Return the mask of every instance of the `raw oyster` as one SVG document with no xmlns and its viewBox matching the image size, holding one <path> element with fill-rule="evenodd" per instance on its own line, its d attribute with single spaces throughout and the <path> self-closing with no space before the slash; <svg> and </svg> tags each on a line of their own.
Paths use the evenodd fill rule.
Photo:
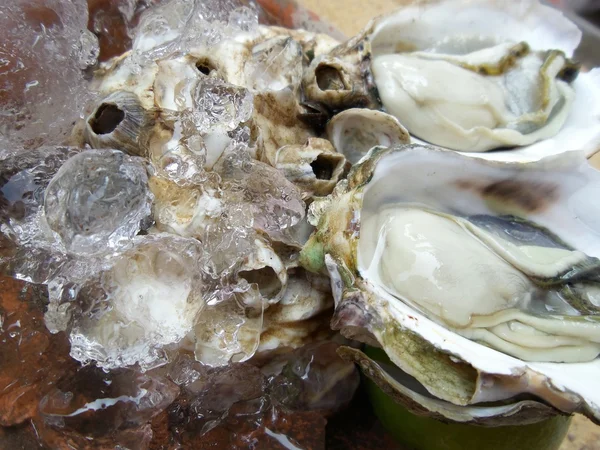
<svg viewBox="0 0 600 450">
<path fill-rule="evenodd" d="M 481 152 L 501 148 L 523 148 L 517 153 L 496 153 L 485 156 L 491 159 L 534 159 L 568 150 L 594 151 L 600 141 L 600 124 L 595 113 L 600 95 L 600 72 L 579 73 L 579 66 L 570 59 L 581 38 L 581 32 L 558 11 L 533 0 L 518 2 L 437 0 L 430 2 L 415 2 L 390 15 L 375 19 L 362 34 L 313 61 L 304 75 L 303 86 L 308 99 L 338 110 L 357 106 L 383 109 L 397 117 L 415 137 L 442 147 L 460 151 Z"/>
<path fill-rule="evenodd" d="M 307 112 L 300 100 L 301 72 L 309 55 L 319 55 L 332 49 L 338 42 L 328 36 L 308 32 L 261 26 L 228 27 L 213 40 L 193 39 L 180 29 L 164 36 L 151 27 L 147 29 L 141 23 L 131 51 L 108 62 L 96 73 L 96 83 L 101 99 L 95 106 L 85 125 L 85 142 L 96 148 L 109 146 L 137 155 L 146 156 L 159 168 L 170 165 L 174 159 L 195 161 L 196 165 L 210 171 L 231 143 L 244 139 L 251 144 L 252 156 L 272 165 L 275 153 L 281 146 L 301 144 L 316 134 L 311 125 L 297 119 Z"/>
<path fill-rule="evenodd" d="M 301 262 L 308 270 L 330 272 L 336 306 L 332 324 L 345 335 L 383 348 L 393 363 L 420 383 L 429 396 L 456 405 L 473 405 L 483 402 L 508 402 L 526 394 L 536 396 L 564 413 L 580 412 L 600 422 L 600 400 L 593 386 L 600 373 L 600 303 L 597 296 L 600 271 L 600 231 L 597 219 L 600 210 L 592 199 L 600 187 L 600 174 L 589 166 L 581 153 L 569 153 L 526 164 L 489 162 L 426 146 L 410 145 L 388 149 L 377 146 L 351 170 L 347 180 L 340 183 L 329 198 L 312 203 L 310 219 L 318 228 L 302 251 Z M 353 359 L 365 362 L 364 356 L 350 355 Z"/>
</svg>

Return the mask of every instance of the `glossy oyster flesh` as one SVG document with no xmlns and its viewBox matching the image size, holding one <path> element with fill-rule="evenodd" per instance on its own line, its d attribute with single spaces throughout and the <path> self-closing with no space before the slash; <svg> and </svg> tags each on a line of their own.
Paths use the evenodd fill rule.
<svg viewBox="0 0 600 450">
<path fill-rule="evenodd" d="M 524 148 L 520 155 L 492 154 L 488 158 L 511 159 L 519 158 L 534 159 L 567 150 L 594 151 L 600 138 L 600 122 L 590 115 L 600 97 L 600 85 L 597 71 L 579 74 L 579 66 L 570 59 L 581 38 L 581 31 L 558 11 L 533 0 L 518 2 L 441 0 L 430 2 L 415 2 L 390 15 L 375 19 L 362 34 L 313 61 L 303 80 L 307 97 L 342 110 L 359 104 L 354 101 L 360 94 L 369 98 L 368 106 L 380 108 L 397 117 L 413 136 L 438 146 L 460 151 L 481 152 L 501 148 Z M 338 75 L 340 87 L 322 80 L 326 68 Z"/>
<path fill-rule="evenodd" d="M 544 401 L 563 413 L 579 411 L 599 421 L 598 399 L 593 380 L 600 374 L 600 330 L 598 288 L 600 242 L 597 218 L 600 211 L 591 199 L 600 186 L 600 175 L 589 166 L 581 153 L 571 153 L 526 164 L 488 162 L 425 146 L 411 145 L 392 149 L 376 148 L 350 172 L 347 182 L 340 183 L 330 198 L 313 204 L 311 220 L 319 225 L 301 255 L 304 265 L 311 270 L 329 270 L 337 308 L 332 323 L 346 335 L 383 348 L 393 363 L 420 383 L 431 396 L 457 406 L 519 399 L 525 394 Z"/>
</svg>

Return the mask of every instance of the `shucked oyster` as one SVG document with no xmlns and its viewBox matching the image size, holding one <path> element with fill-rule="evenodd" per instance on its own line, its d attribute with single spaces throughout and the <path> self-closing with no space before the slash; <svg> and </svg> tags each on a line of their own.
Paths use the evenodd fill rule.
<svg viewBox="0 0 600 450">
<path fill-rule="evenodd" d="M 446 405 L 473 405 L 483 402 L 505 402 L 528 393 L 567 413 L 579 411 L 600 422 L 600 398 L 594 384 L 600 374 L 600 302 L 598 281 L 600 274 L 600 232 L 597 219 L 600 209 L 592 202 L 600 186 L 600 174 L 590 167 L 580 153 L 571 153 L 528 164 L 493 163 L 419 145 L 375 149 L 352 170 L 346 182 L 339 183 L 332 197 L 312 204 L 313 220 L 319 227 L 303 251 L 301 262 L 313 272 L 326 267 L 333 281 L 336 310 L 332 324 L 346 335 L 382 347 L 397 367 L 417 380 L 428 394 L 445 403 L 446 417 L 457 421 Z M 364 357 L 353 355 L 372 376 L 375 370 Z M 432 403 L 423 399 L 420 404 L 431 412 Z M 500 412 L 488 412 L 496 421 Z M 380 381 L 391 374 L 375 377 Z"/>
<path fill-rule="evenodd" d="M 500 148 L 527 147 L 519 154 L 492 154 L 490 158 L 510 159 L 516 157 L 534 159 L 567 150 L 595 151 L 600 138 L 600 124 L 595 113 L 600 95 L 599 72 L 579 73 L 579 66 L 570 59 L 581 38 L 581 32 L 558 11 L 532 0 L 521 2 L 502 2 L 486 0 L 439 0 L 430 2 L 415 2 L 391 15 L 374 20 L 363 33 L 329 53 L 313 61 L 303 80 L 306 95 L 313 101 L 319 101 L 340 110 L 357 105 L 384 109 L 398 118 L 411 134 L 420 139 L 453 150 L 479 152 Z"/>
</svg>

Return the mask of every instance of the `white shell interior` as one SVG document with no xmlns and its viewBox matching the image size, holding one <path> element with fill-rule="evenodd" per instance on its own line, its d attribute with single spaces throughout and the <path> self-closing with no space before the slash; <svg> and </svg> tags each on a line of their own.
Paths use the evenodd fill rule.
<svg viewBox="0 0 600 450">
<path fill-rule="evenodd" d="M 583 250 L 590 256 L 600 256 L 600 205 L 589 200 L 600 196 L 600 174 L 588 165 L 582 153 L 570 153 L 546 159 L 530 166 L 515 166 L 485 162 L 452 152 L 416 147 L 384 156 L 376 168 L 372 180 L 364 191 L 361 223 L 368 223 L 370 215 L 393 203 L 420 205 L 445 213 L 460 211 L 461 215 L 489 214 L 494 215 L 502 214 L 501 207 L 477 193 L 491 184 L 508 180 L 517 181 L 539 191 L 540 208 L 529 213 L 528 219 L 550 229 L 574 248 Z M 517 394 L 528 392 L 542 397 L 556 407 L 565 411 L 575 411 L 582 401 L 600 419 L 600 391 L 592 388 L 600 377 L 600 358 L 586 363 L 549 363 L 527 362 L 492 349 L 465 338 L 429 319 L 398 299 L 382 286 L 378 275 L 370 263 L 373 238 L 366 228 L 362 228 L 359 243 L 358 268 L 374 293 L 385 301 L 384 311 L 402 327 L 417 333 L 436 347 L 469 363 L 481 373 L 477 392 L 471 403 L 509 398 Z M 558 194 L 544 195 L 560 182 Z M 413 375 L 400 361 L 393 360 L 404 370 Z M 463 293 L 471 292 L 469 286 L 463 286 Z"/>
<path fill-rule="evenodd" d="M 460 80 L 455 76 L 447 76 L 433 69 L 430 75 L 445 87 L 439 104 L 429 98 L 428 78 L 421 76 L 409 77 L 403 69 L 402 82 L 398 81 L 399 71 L 389 70 L 389 65 L 396 67 L 391 59 L 404 56 L 397 53 L 425 50 L 433 56 L 471 53 L 479 47 L 488 47 L 509 42 L 526 42 L 533 51 L 554 49 L 563 51 L 570 58 L 581 40 L 581 32 L 557 10 L 541 4 L 536 0 L 509 2 L 482 0 L 439 0 L 430 2 L 417 2 L 376 23 L 371 39 L 374 59 L 373 68 L 379 91 L 386 107 L 393 113 L 397 106 L 415 101 L 408 116 L 399 118 L 401 122 L 409 120 L 422 124 L 431 123 L 428 134 L 444 129 L 447 135 L 459 133 L 454 142 L 469 142 L 463 150 L 478 152 L 487 150 L 492 142 L 497 142 L 496 147 L 509 146 L 511 151 L 493 151 L 485 154 L 475 153 L 471 155 L 487 159 L 510 161 L 534 161 L 546 156 L 572 150 L 583 150 L 588 156 L 595 152 L 600 144 L 600 75 L 597 70 L 581 74 L 570 87 L 560 80 L 554 85 L 565 93 L 567 99 L 573 96 L 566 91 L 573 89 L 575 93 L 570 109 L 565 109 L 566 118 L 554 117 L 547 126 L 532 134 L 521 134 L 509 129 L 495 128 L 494 132 L 503 131 L 497 136 L 490 136 L 489 130 L 481 130 L 487 125 L 472 126 L 470 122 L 477 123 L 477 116 L 485 117 L 493 108 L 496 119 L 504 104 L 489 97 L 478 99 L 470 95 L 470 104 L 454 104 L 452 99 L 461 92 Z M 465 111 L 458 115 L 464 127 L 457 127 L 456 123 L 448 121 L 442 108 L 453 108 Z M 443 134 L 435 142 L 446 139 Z M 411 125 L 407 122 L 405 126 L 411 131 Z M 529 145 L 534 139 L 543 139 Z M 461 72 L 471 72 L 455 67 Z"/>
</svg>

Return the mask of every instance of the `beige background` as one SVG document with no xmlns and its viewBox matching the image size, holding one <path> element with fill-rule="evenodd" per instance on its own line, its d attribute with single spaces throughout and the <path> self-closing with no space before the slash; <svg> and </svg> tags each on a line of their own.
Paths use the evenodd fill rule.
<svg viewBox="0 0 600 450">
<path fill-rule="evenodd" d="M 390 12 L 407 1 L 401 0 L 298 0 L 302 5 L 314 11 L 323 19 L 329 22 L 348 36 L 356 34 L 372 17 Z M 576 416 L 574 420 L 568 435 L 560 449 L 561 450 L 600 450 L 600 426 L 596 426 L 591 422 L 582 416 Z M 600 388 L 600 379 L 598 383 Z"/>
</svg>

